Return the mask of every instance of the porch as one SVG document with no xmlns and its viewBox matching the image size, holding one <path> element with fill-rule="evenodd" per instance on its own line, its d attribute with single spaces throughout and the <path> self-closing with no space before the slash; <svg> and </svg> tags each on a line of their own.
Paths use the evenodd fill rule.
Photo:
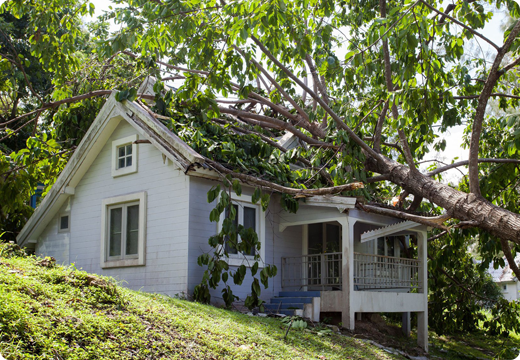
<svg viewBox="0 0 520 360">
<path fill-rule="evenodd" d="M 419 260 L 399 257 L 369 254 L 354 252 L 354 272 L 353 277 L 354 291 L 380 291 L 407 292 L 417 292 L 423 285 L 419 278 Z M 342 291 L 342 252 L 329 253 L 306 255 L 291 257 L 283 257 L 281 261 L 281 286 L 283 291 L 306 291 L 310 290 L 329 291 Z"/>
<path fill-rule="evenodd" d="M 301 248 L 293 248 L 293 253 L 286 253 L 279 258 L 279 293 L 294 292 L 320 293 L 316 303 L 318 309 L 313 308 L 311 313 L 330 312 L 341 312 L 343 326 L 354 330 L 355 320 L 361 313 L 382 312 L 395 312 L 403 314 L 403 329 L 407 332 L 410 327 L 410 312 L 416 312 L 418 321 L 417 329 L 419 345 L 427 350 L 427 319 L 426 228 L 410 221 L 401 222 L 397 219 L 363 212 L 347 205 L 327 203 L 314 203 L 308 200 L 306 205 L 301 207 L 297 214 L 285 214 L 279 224 L 279 231 L 300 227 L 302 239 Z M 300 293 L 298 297 L 311 297 Z M 285 301 L 296 302 L 294 298 Z"/>
</svg>

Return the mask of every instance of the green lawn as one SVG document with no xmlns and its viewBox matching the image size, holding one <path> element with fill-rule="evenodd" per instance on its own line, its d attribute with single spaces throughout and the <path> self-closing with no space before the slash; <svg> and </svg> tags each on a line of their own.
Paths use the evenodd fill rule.
<svg viewBox="0 0 520 360">
<path fill-rule="evenodd" d="M 88 274 L 70 267 L 55 266 L 35 257 L 6 257 L 5 246 L 0 245 L 0 279 L 0 354 L 9 359 L 218 359 L 405 359 L 381 350 L 358 339 L 337 335 L 320 336 L 307 330 L 291 330 L 285 341 L 285 326 L 277 319 L 252 317 L 213 307 L 163 296 L 136 292 L 114 285 L 112 280 Z"/>
<path fill-rule="evenodd" d="M 400 356 L 388 353 L 362 340 L 347 336 L 318 334 L 313 330 L 291 330 L 286 341 L 284 337 L 286 328 L 279 319 L 253 317 L 209 306 L 159 295 L 132 291 L 116 285 L 112 279 L 92 275 L 74 268 L 57 266 L 41 258 L 12 255 L 12 246 L 0 245 L 0 354 L 7 359 L 242 359 L 405 359 Z M 504 339 L 478 334 L 456 337 L 438 336 L 430 332 L 431 358 L 456 359 L 492 358 L 504 350 L 509 350 L 501 358 L 515 359 L 520 349 L 520 338 L 514 335 Z M 400 348 L 412 350 L 416 345 L 415 339 L 399 338 Z"/>
</svg>

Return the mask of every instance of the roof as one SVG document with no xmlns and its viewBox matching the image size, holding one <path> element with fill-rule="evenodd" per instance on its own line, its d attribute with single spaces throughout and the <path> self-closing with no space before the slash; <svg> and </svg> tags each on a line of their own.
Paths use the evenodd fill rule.
<svg viewBox="0 0 520 360">
<path fill-rule="evenodd" d="M 83 176 L 87 171 L 120 121 L 125 120 L 131 125 L 147 140 L 179 168 L 187 172 L 192 165 L 196 164 L 203 165 L 205 161 L 203 157 L 184 142 L 136 102 L 125 101 L 121 102 L 115 101 L 115 91 L 107 100 L 80 143 L 64 169 L 51 189 L 25 225 L 17 237 L 17 241 L 20 246 L 26 246 L 30 243 L 35 243 L 36 239 L 56 213 L 66 201 L 69 196 L 74 194 L 75 188 Z"/>
<path fill-rule="evenodd" d="M 506 264 L 503 268 L 499 266 L 496 270 L 492 261 L 488 269 L 488 273 L 492 276 L 494 282 L 510 282 L 517 281 L 517 279 L 510 267 L 506 259 L 504 259 Z M 515 259 L 516 264 L 520 266 L 520 254 Z"/>
<path fill-rule="evenodd" d="M 186 174 L 213 179 L 219 179 L 219 174 L 213 170 L 206 162 L 204 156 L 199 154 L 156 118 L 150 110 L 137 102 L 128 101 L 118 102 L 115 98 L 115 91 L 109 97 L 90 127 L 55 183 L 25 225 L 17 237 L 17 241 L 20 246 L 25 246 L 36 243 L 38 237 L 55 215 L 68 199 L 75 192 L 75 188 L 88 170 L 111 135 L 121 121 L 126 121 L 137 130 L 140 135 L 151 143 L 165 156 Z M 353 207 L 357 199 L 337 196 L 316 196 L 306 201 L 310 204 L 321 206 L 332 206 L 342 210 Z M 153 80 L 146 79 L 140 88 L 139 92 L 148 95 L 153 94 Z M 292 142 L 291 136 L 284 136 L 283 141 Z"/>
</svg>

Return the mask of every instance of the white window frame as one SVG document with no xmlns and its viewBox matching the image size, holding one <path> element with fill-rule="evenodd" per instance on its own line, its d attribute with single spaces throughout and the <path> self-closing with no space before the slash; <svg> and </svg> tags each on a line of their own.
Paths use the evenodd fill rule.
<svg viewBox="0 0 520 360">
<path fill-rule="evenodd" d="M 112 141 L 112 176 L 115 177 L 121 176 L 137 172 L 138 152 L 138 147 L 136 143 L 135 143 L 138 139 L 138 135 L 134 134 L 123 138 Z M 132 165 L 127 167 L 118 168 L 118 147 L 129 145 L 130 143 L 132 146 Z"/>
<path fill-rule="evenodd" d="M 58 217 L 58 223 L 57 225 L 58 229 L 58 233 L 68 233 L 70 232 L 71 224 L 71 217 L 70 212 L 62 212 L 64 213 L 60 213 Z M 61 219 L 66 216 L 68 217 L 68 227 L 63 229 L 61 227 Z"/>
<path fill-rule="evenodd" d="M 103 199 L 102 203 L 101 220 L 101 254 L 100 263 L 102 268 L 124 267 L 131 266 L 142 266 L 146 265 L 145 259 L 146 243 L 146 230 L 147 196 L 147 192 L 140 192 Z M 110 258 L 108 253 L 109 239 L 109 220 L 110 210 L 118 205 L 133 205 L 139 203 L 139 219 L 138 242 L 138 254 L 134 255 L 126 256 L 122 254 L 120 258 Z"/>
<path fill-rule="evenodd" d="M 237 196 L 234 192 L 231 196 L 231 202 L 238 206 L 239 210 L 237 214 L 239 224 L 243 224 L 243 209 L 244 205 L 256 209 L 256 219 L 257 229 L 255 229 L 261 246 L 259 252 L 260 259 L 258 261 L 259 268 L 263 268 L 265 259 L 265 213 L 260 205 L 261 204 L 252 204 L 252 196 L 245 195 Z M 252 266 L 255 261 L 253 255 L 246 255 L 239 253 L 237 254 L 229 254 L 229 258 L 227 260 L 228 265 L 233 266 L 239 266 L 244 265 L 248 267 Z M 225 217 L 225 210 L 221 215 L 217 227 L 217 234 L 221 231 Z M 219 246 L 219 251 L 222 250 L 223 246 Z M 216 200 L 219 201 L 220 197 Z"/>
</svg>

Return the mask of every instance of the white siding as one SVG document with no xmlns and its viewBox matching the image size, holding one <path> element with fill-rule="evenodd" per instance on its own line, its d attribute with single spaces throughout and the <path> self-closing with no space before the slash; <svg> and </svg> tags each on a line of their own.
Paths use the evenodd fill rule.
<svg viewBox="0 0 520 360">
<path fill-rule="evenodd" d="M 202 279 L 204 268 L 197 265 L 197 257 L 205 252 L 211 252 L 212 248 L 208 244 L 208 238 L 217 233 L 217 224 L 209 221 L 209 215 L 215 204 L 207 204 L 207 191 L 217 183 L 213 181 L 192 177 L 190 177 L 190 207 L 189 212 L 190 216 L 189 241 L 189 292 L 192 293 L 194 288 Z M 278 196 L 273 196 L 266 214 L 265 259 L 265 263 L 277 265 L 278 275 L 270 281 L 268 290 L 261 286 L 262 290 L 261 298 L 265 300 L 278 294 L 281 289 L 281 256 L 298 256 L 302 254 L 302 226 L 289 227 L 283 233 L 279 233 L 279 216 L 284 211 L 280 208 Z M 252 279 L 249 270 L 247 276 L 241 287 L 233 284 L 232 277 L 228 282 L 234 292 L 242 301 L 249 294 Z M 213 301 L 220 302 L 222 286 L 211 292 Z M 243 188 L 244 195 L 252 193 L 251 189 Z M 259 273 L 255 276 L 259 278 Z"/>
<path fill-rule="evenodd" d="M 151 144 L 138 144 L 138 172 L 114 178 L 111 173 L 111 144 L 113 140 L 132 135 L 138 132 L 130 125 L 123 120 L 115 130 L 83 178 L 76 187 L 75 195 L 72 196 L 70 249 L 68 258 L 59 260 L 74 263 L 76 267 L 91 272 L 111 276 L 123 281 L 123 285 L 133 289 L 173 295 L 187 291 L 188 219 L 189 182 L 187 177 L 169 162 L 168 166 L 163 163 L 162 154 Z M 143 191 L 147 192 L 146 266 L 104 269 L 100 268 L 101 204 L 103 199 Z M 44 234 L 55 234 L 43 239 L 40 249 L 45 249 L 56 239 L 50 240 L 58 233 L 51 228 L 45 230 Z M 56 226 L 55 220 L 48 227 Z"/>
<path fill-rule="evenodd" d="M 70 211 L 71 198 L 65 204 L 60 210 L 52 219 L 40 236 L 35 249 L 35 254 L 39 256 L 52 256 L 61 264 L 69 264 L 69 254 L 70 232 L 60 233 L 58 231 L 58 225 L 60 216 L 63 212 Z"/>
<path fill-rule="evenodd" d="M 518 286 L 518 282 L 500 282 L 498 284 L 503 295 L 508 301 L 514 301 L 520 298 L 519 293 Z M 505 285 L 506 289 L 503 289 Z"/>
</svg>

